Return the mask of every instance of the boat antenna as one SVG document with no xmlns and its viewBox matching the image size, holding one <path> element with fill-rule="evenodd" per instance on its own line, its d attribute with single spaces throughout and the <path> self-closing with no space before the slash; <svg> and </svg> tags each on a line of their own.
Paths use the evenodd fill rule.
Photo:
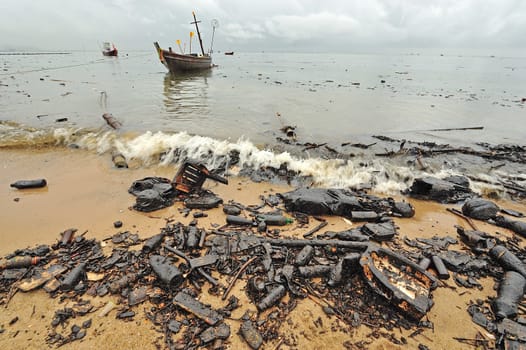
<svg viewBox="0 0 526 350">
<path fill-rule="evenodd" d="M 195 12 L 193 11 L 192 10 L 193 19 L 194 17 L 194 22 L 191 22 L 191 24 L 195 24 L 197 33 L 198 35 L 199 40 L 202 53 L 203 57 L 205 54 L 204 50 L 200 33 L 198 27 L 198 23 L 200 23 L 201 22 L 196 20 Z"/>
<path fill-rule="evenodd" d="M 213 30 L 211 42 L 209 54 L 212 54 L 213 50 L 212 51 L 214 38 L 215 30 L 215 29 L 219 27 L 219 21 L 217 19 L 213 19 L 211 22 L 211 24 L 213 28 Z"/>
</svg>

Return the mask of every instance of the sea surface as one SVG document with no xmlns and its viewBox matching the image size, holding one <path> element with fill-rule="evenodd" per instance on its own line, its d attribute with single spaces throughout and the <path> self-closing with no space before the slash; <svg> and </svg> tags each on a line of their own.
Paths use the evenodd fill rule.
<svg viewBox="0 0 526 350">
<path fill-rule="evenodd" d="M 504 181 L 526 185 L 525 165 L 512 159 L 493 159 L 460 153 L 446 152 L 423 157 L 419 149 L 430 144 L 487 152 L 495 145 L 525 145 L 526 51 L 501 52 L 420 50 L 390 51 L 357 54 L 236 52 L 231 57 L 218 52 L 212 57 L 216 67 L 207 72 L 173 77 L 160 62 L 152 45 L 152 51 L 119 52 L 120 57 L 103 57 L 99 51 L 27 54 L 0 53 L 0 145 L 1 149 L 41 147 L 80 147 L 104 155 L 117 152 L 142 164 L 177 163 L 187 157 L 196 158 L 210 167 L 227 167 L 233 172 L 249 168 L 273 167 L 291 170 L 321 186 L 364 186 L 388 193 L 404 190 L 416 176 L 460 174 L 470 175 L 476 189 L 498 191 Z M 112 129 L 101 116 L 109 112 L 122 126 L 116 130 Z"/>
</svg>

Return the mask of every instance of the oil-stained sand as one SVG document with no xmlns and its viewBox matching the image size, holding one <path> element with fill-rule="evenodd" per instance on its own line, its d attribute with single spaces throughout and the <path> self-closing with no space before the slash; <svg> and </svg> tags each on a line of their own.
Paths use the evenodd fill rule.
<svg viewBox="0 0 526 350">
<path fill-rule="evenodd" d="M 139 234 L 143 239 L 159 232 L 169 218 L 187 225 L 192 217 L 183 217 L 179 211 L 182 203 L 177 203 L 172 207 L 150 213 L 141 213 L 130 209 L 135 198 L 126 192 L 133 181 L 149 176 L 172 178 L 177 171 L 176 167 L 115 169 L 109 157 L 93 155 L 79 150 L 48 150 L 25 151 L 0 151 L 0 252 L 2 256 L 16 249 L 57 242 L 60 232 L 73 227 L 90 238 L 102 239 L 124 230 Z M 468 346 L 458 342 L 452 337 L 475 338 L 478 331 L 490 338 L 487 332 L 473 323 L 466 309 L 470 301 L 495 295 L 493 279 L 482 279 L 483 290 L 460 288 L 450 279 L 433 292 L 434 305 L 428 315 L 435 329 L 426 329 L 419 335 L 409 337 L 411 331 L 394 331 L 396 339 L 406 338 L 407 346 L 396 345 L 381 337 L 377 339 L 371 336 L 371 329 L 364 325 L 353 329 L 334 316 L 327 316 L 316 301 L 307 298 L 299 301 L 297 307 L 289 314 L 279 330 L 280 339 L 265 344 L 264 349 L 312 349 L 343 348 L 345 343 L 371 342 L 368 349 L 394 349 L 417 348 L 420 343 L 432 349 L 464 349 Z M 40 349 L 49 347 L 44 340 L 51 329 L 51 321 L 56 310 L 66 307 L 69 302 L 51 298 L 42 290 L 26 293 L 18 292 L 0 314 L 0 349 Z M 91 349 L 95 348 L 136 349 L 156 348 L 155 342 L 164 346 L 162 335 L 154 330 L 150 321 L 143 316 L 148 303 L 132 307 L 137 314 L 132 321 L 127 322 L 115 319 L 115 310 L 105 317 L 97 317 L 98 311 L 70 320 L 68 328 L 90 318 L 94 321 L 85 338 L 65 345 L 63 349 Z M 405 198 L 416 208 L 416 216 L 410 219 L 395 219 L 398 226 L 399 238 L 406 236 L 410 238 L 448 235 L 456 237 L 455 225 L 469 226 L 462 219 L 446 211 L 448 206 Z M 247 205 L 260 203 L 259 195 L 288 191 L 288 187 L 261 183 L 255 184 L 246 179 L 230 178 L 228 187 L 209 180 L 204 185 L 226 201 L 233 200 Z M 230 293 L 239 297 L 242 307 L 234 311 L 227 323 L 232 327 L 228 344 L 231 349 L 249 348 L 237 334 L 240 324 L 238 320 L 247 308 L 255 311 L 256 307 L 250 303 L 244 291 L 244 282 L 239 279 Z M 22 191 L 10 188 L 9 184 L 17 179 L 47 178 L 48 188 Z M 225 215 L 219 208 L 207 211 L 208 217 L 199 219 L 199 227 L 211 230 L 213 223 L 224 224 Z M 326 217 L 329 223 L 321 232 L 327 230 L 336 231 L 351 228 L 349 222 L 339 217 Z M 478 228 L 492 234 L 510 235 L 509 231 L 476 221 Z M 200 299 L 217 307 L 226 305 L 219 298 L 207 294 L 205 286 Z M 282 231 L 281 236 L 301 237 L 305 229 L 298 230 L 292 225 Z M 526 212 L 526 205 L 514 202 L 498 203 L 504 207 Z M 101 307 L 109 300 L 118 301 L 115 297 L 95 298 L 90 300 L 95 307 Z M 113 223 L 119 220 L 125 225 L 119 229 L 114 228 Z M 311 219 L 311 228 L 317 224 Z M 9 325 L 17 317 L 17 321 Z"/>
</svg>

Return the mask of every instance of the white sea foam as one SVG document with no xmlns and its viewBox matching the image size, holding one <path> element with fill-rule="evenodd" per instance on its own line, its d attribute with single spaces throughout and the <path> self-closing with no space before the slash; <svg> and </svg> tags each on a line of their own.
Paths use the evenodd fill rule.
<svg viewBox="0 0 526 350">
<path fill-rule="evenodd" d="M 41 144 L 63 146 L 71 145 L 101 154 L 116 152 L 120 153 L 126 158 L 149 166 L 177 164 L 188 158 L 203 162 L 209 169 L 226 168 L 229 175 L 237 175 L 241 169 L 279 168 L 284 166 L 288 170 L 293 171 L 304 177 L 308 177 L 313 186 L 341 188 L 370 187 L 379 192 L 387 194 L 396 194 L 410 186 L 415 178 L 425 176 L 434 176 L 440 178 L 452 175 L 464 175 L 451 169 L 428 162 L 424 170 L 411 163 L 399 162 L 389 159 L 373 157 L 357 157 L 350 159 L 325 159 L 313 157 L 307 158 L 295 156 L 287 152 L 274 152 L 268 149 L 259 148 L 246 138 L 241 138 L 234 142 L 180 132 L 176 133 L 146 132 L 139 135 L 125 134 L 114 130 L 108 131 L 67 128 L 58 128 L 50 130 L 23 128 L 4 123 L 0 125 L 0 132 L 5 146 L 19 146 L 24 143 L 28 145 Z M 520 186 L 526 186 L 526 177 L 507 173 L 498 169 L 489 173 L 473 171 L 470 176 L 479 181 L 471 181 L 471 189 L 480 194 L 506 196 L 503 187 L 498 183 L 499 179 L 511 179 Z"/>
<path fill-rule="evenodd" d="M 147 132 L 134 137 L 117 137 L 115 132 L 107 132 L 101 134 L 93 133 L 84 135 L 76 140 L 76 144 L 83 148 L 94 150 L 100 153 L 116 150 L 128 159 L 138 160 L 147 165 L 157 164 L 166 165 L 179 162 L 187 158 L 200 160 L 211 169 L 222 166 L 228 158 L 231 152 L 237 152 L 239 159 L 235 169 L 256 169 L 267 167 L 278 168 L 285 164 L 288 170 L 295 171 L 302 176 L 311 178 L 314 185 L 322 187 L 334 187 L 341 188 L 354 187 L 366 185 L 385 193 L 394 193 L 405 189 L 410 181 L 419 174 L 407 167 L 392 164 L 388 162 L 377 160 L 369 161 L 365 165 L 356 160 L 309 158 L 302 158 L 296 157 L 287 152 L 275 153 L 267 149 L 260 149 L 247 139 L 242 138 L 234 142 L 195 135 L 191 135 L 185 132 L 170 134 L 159 132 Z M 237 174 L 234 169 L 230 169 L 229 174 Z"/>
</svg>

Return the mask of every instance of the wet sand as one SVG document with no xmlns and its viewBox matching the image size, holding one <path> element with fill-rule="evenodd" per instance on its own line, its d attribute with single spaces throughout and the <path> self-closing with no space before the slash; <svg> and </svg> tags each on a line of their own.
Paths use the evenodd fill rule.
<svg viewBox="0 0 526 350">
<path fill-rule="evenodd" d="M 88 238 L 105 239 L 116 233 L 128 230 L 144 238 L 158 233 L 168 219 L 188 224 L 192 217 L 185 217 L 177 210 L 183 206 L 178 202 L 172 207 L 150 213 L 141 213 L 130 209 L 135 199 L 127 191 L 133 181 L 149 176 L 172 178 L 177 170 L 174 166 L 167 167 L 115 169 L 109 156 L 100 156 L 77 150 L 53 150 L 28 151 L 0 150 L 0 255 L 4 256 L 18 248 L 32 247 L 39 244 L 51 244 L 57 241 L 61 232 L 69 228 L 76 228 Z M 452 337 L 473 338 L 480 332 L 491 340 L 492 335 L 473 323 L 466 309 L 470 301 L 495 295 L 493 279 L 482 279 L 483 290 L 459 288 L 451 278 L 433 292 L 434 305 L 427 316 L 434 324 L 434 330 L 426 329 L 419 335 L 409 337 L 411 331 L 402 330 L 394 332 L 396 339 L 404 337 L 408 345 L 396 345 L 383 338 L 373 339 L 367 326 L 351 328 L 334 316 L 328 317 L 315 301 L 307 298 L 299 301 L 296 309 L 291 312 L 279 331 L 281 339 L 265 344 L 264 349 L 333 349 L 344 348 L 344 342 L 358 343 L 361 339 L 370 342 L 368 349 L 416 349 L 420 343 L 432 349 L 464 349 L 468 346 L 457 341 Z M 18 292 L 0 314 L 0 349 L 47 349 L 46 336 L 52 328 L 50 324 L 56 310 L 63 308 L 71 302 L 50 298 L 46 292 L 40 290 L 27 293 Z M 69 327 L 91 318 L 93 323 L 85 338 L 65 345 L 64 349 L 112 348 L 117 349 L 155 349 L 157 343 L 164 349 L 163 334 L 156 332 L 144 315 L 145 303 L 132 308 L 138 313 L 131 322 L 116 320 L 114 310 L 106 317 L 100 318 L 97 311 L 70 320 Z M 448 235 L 456 238 L 455 224 L 468 227 L 464 220 L 446 211 L 447 207 L 460 207 L 404 198 L 416 208 L 416 216 L 410 219 L 395 219 L 398 226 L 399 238 L 429 237 Z M 259 195 L 289 191 L 290 187 L 267 184 L 256 184 L 241 178 L 230 178 L 227 186 L 208 180 L 204 184 L 226 202 L 232 200 L 247 205 L 260 203 Z M 228 349 L 249 348 L 237 334 L 240 323 L 237 319 L 248 309 L 256 310 L 243 292 L 244 282 L 238 281 L 231 293 L 240 299 L 242 307 L 234 311 L 228 322 L 231 327 Z M 19 191 L 8 186 L 17 179 L 47 178 L 47 188 Z M 208 217 L 199 219 L 199 227 L 211 229 L 213 223 L 224 224 L 224 214 L 220 208 L 207 211 Z M 349 222 L 339 217 L 326 217 L 329 224 L 324 230 L 337 231 L 351 228 Z M 491 234 L 512 235 L 508 230 L 477 221 L 478 228 Z M 300 237 L 307 229 L 292 225 L 281 232 L 282 236 Z M 216 306 L 224 305 L 220 299 L 203 292 L 200 300 Z M 503 207 L 526 212 L 526 203 L 498 202 Z M 90 299 L 93 305 L 102 306 L 113 297 L 97 298 Z M 124 227 L 117 229 L 113 226 L 114 221 L 122 221 Z M 310 228 L 317 225 L 312 219 Z M 17 316 L 17 322 L 9 324 Z"/>
</svg>

